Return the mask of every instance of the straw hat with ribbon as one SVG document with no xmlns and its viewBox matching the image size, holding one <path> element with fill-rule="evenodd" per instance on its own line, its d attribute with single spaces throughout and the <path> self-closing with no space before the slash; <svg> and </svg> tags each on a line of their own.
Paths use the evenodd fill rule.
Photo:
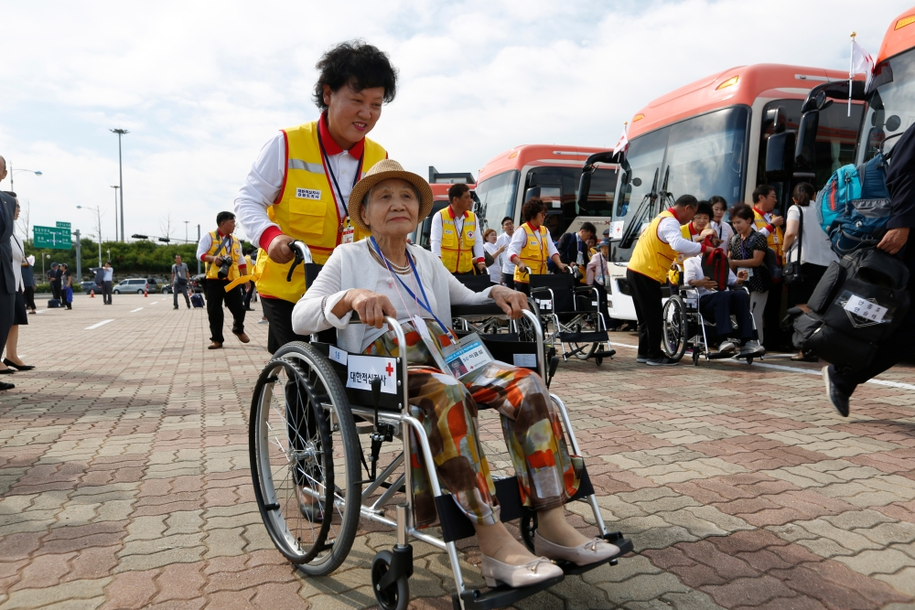
<svg viewBox="0 0 915 610">
<path fill-rule="evenodd" d="M 367 232 L 372 230 L 364 224 L 361 215 L 364 196 L 379 182 L 389 179 L 401 179 L 407 181 L 416 188 L 420 201 L 420 206 L 417 218 L 418 224 L 431 212 L 434 197 L 431 188 L 425 179 L 418 175 L 404 170 L 399 162 L 389 159 L 385 159 L 375 164 L 353 188 L 349 198 L 348 207 L 348 213 L 352 224 Z"/>
</svg>

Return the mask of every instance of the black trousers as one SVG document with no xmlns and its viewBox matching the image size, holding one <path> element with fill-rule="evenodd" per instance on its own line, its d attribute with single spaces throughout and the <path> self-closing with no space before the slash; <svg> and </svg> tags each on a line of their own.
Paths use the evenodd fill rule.
<svg viewBox="0 0 915 610">
<path fill-rule="evenodd" d="M 311 337 L 297 334 L 293 331 L 291 318 L 295 303 L 275 298 L 265 298 L 261 297 L 261 303 L 269 324 L 267 349 L 271 354 L 275 353 L 278 349 L 287 343 L 294 341 L 309 342 Z"/>
<path fill-rule="evenodd" d="M 37 309 L 34 299 L 34 286 L 26 286 L 24 292 L 26 303 L 27 308 L 33 311 Z"/>
<path fill-rule="evenodd" d="M 722 341 L 732 336 L 731 314 L 735 315 L 738 327 L 739 339 L 746 341 L 753 338 L 753 332 L 752 319 L 749 307 L 749 294 L 742 290 L 728 290 L 712 293 L 701 296 L 699 302 L 699 308 L 703 317 L 714 320 L 716 325 L 716 332 L 718 339 Z"/>
<path fill-rule="evenodd" d="M 250 282 L 246 285 L 242 285 L 243 293 L 243 304 L 247 311 L 251 309 L 250 305 L 252 298 L 254 294 L 254 289 L 253 282 Z M 250 290 L 246 290 L 249 288 L 250 286 Z"/>
<path fill-rule="evenodd" d="M 60 286 L 59 282 L 51 281 L 50 286 L 53 298 L 61 301 L 61 293 Z"/>
<path fill-rule="evenodd" d="M 104 281 L 102 284 L 102 288 L 103 304 L 112 304 L 112 281 Z"/>
<path fill-rule="evenodd" d="M 650 359 L 658 359 L 663 357 L 661 346 L 663 327 L 662 319 L 663 311 L 661 289 L 661 283 L 637 272 L 627 269 L 626 276 L 630 287 L 638 321 L 639 339 L 638 356 Z"/>
<path fill-rule="evenodd" d="M 502 276 L 503 284 L 507 287 L 513 290 L 516 290 L 514 279 L 513 280 L 514 275 L 502 272 Z"/>
<path fill-rule="evenodd" d="M 9 332 L 15 321 L 15 315 L 16 293 L 0 293 L 0 348 L 4 349 Z"/>
<path fill-rule="evenodd" d="M 229 282 L 217 279 L 206 279 L 204 285 L 207 304 L 207 310 L 211 332 L 211 340 L 220 343 L 224 342 L 223 330 L 224 318 L 223 304 L 228 307 L 233 316 L 232 332 L 236 334 L 244 333 L 244 326 L 245 312 L 239 291 L 234 289 L 226 292 L 225 287 Z"/>
<path fill-rule="evenodd" d="M 183 285 L 177 281 L 172 285 L 173 297 L 173 307 L 178 309 L 178 295 L 181 294 L 183 295 L 186 302 L 187 309 L 191 307 L 188 292 L 188 284 L 186 281 Z"/>
</svg>

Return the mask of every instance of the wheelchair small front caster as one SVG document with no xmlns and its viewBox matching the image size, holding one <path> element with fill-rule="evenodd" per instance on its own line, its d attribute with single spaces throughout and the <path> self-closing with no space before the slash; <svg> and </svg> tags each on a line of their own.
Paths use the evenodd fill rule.
<svg viewBox="0 0 915 610">
<path fill-rule="evenodd" d="M 391 570 L 395 561 L 394 554 L 390 551 L 385 550 L 377 553 L 372 563 L 371 574 L 373 591 L 381 610 L 406 610 L 409 604 L 409 587 L 407 574 L 393 575 L 394 579 L 389 583 L 382 583 L 383 579 Z"/>
<path fill-rule="evenodd" d="M 532 554 L 534 551 L 534 535 L 538 527 L 537 520 L 537 516 L 536 512 L 526 511 L 519 520 L 519 527 L 522 541 Z"/>
</svg>

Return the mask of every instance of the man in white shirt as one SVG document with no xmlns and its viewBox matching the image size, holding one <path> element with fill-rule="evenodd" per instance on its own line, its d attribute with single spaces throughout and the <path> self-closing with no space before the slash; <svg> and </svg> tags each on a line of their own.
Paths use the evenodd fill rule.
<svg viewBox="0 0 915 610">
<path fill-rule="evenodd" d="M 725 290 L 719 290 L 719 283 L 703 271 L 703 255 L 684 259 L 684 284 L 698 288 L 699 300 L 699 310 L 704 317 L 715 321 L 717 338 L 720 340 L 719 353 L 732 353 L 738 348 L 729 339 L 733 333 L 731 314 L 735 315 L 740 346 L 740 356 L 765 354 L 765 349 L 753 339 L 753 328 L 749 305 L 749 294 L 743 290 L 731 290 L 740 286 L 748 277 L 747 270 L 740 270 L 738 274 L 727 268 L 728 278 Z M 704 243 L 713 248 L 718 248 L 721 242 L 714 229 L 708 228 L 701 234 Z"/>
<path fill-rule="evenodd" d="M 504 247 L 503 252 L 507 252 L 514 230 L 514 225 L 512 217 L 506 217 L 502 219 L 501 226 L 504 232 L 498 236 L 496 243 L 496 247 Z M 514 282 L 514 276 L 516 265 L 510 261 L 506 253 L 502 258 L 502 284 L 512 289 L 515 289 Z"/>
<path fill-rule="evenodd" d="M 431 252 L 440 258 L 445 266 L 454 275 L 474 273 L 474 266 L 479 273 L 486 273 L 483 241 L 476 216 L 471 212 L 473 201 L 469 188 L 465 183 L 453 184 L 448 193 L 449 205 L 434 215 L 431 220 L 430 239 Z"/>
<path fill-rule="evenodd" d="M 113 269 L 110 261 L 106 261 L 101 271 L 102 290 L 103 300 L 103 304 L 112 304 Z"/>
</svg>

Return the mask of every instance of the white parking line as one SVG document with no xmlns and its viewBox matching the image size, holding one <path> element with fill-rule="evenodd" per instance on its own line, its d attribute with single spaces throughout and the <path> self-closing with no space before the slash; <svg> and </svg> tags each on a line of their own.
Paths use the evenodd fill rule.
<svg viewBox="0 0 915 610">
<path fill-rule="evenodd" d="M 799 368 L 782 365 L 771 364 L 755 361 L 752 366 L 757 366 L 770 369 L 798 373 L 821 376 L 821 370 L 813 370 L 805 368 Z M 871 379 L 867 383 L 915 391 L 915 385 L 878 379 Z M 616 346 L 634 349 L 638 349 L 638 346 L 615 342 L 611 342 L 612 346 Z M 738 361 L 731 359 L 721 359 L 717 361 L 732 364 L 738 364 L 746 366 L 742 361 Z M 767 356 L 770 357 L 785 357 L 780 355 Z"/>
<path fill-rule="evenodd" d="M 143 308 L 144 307 L 140 307 L 138 308 L 130 311 L 130 313 L 132 313 L 137 312 L 142 310 Z"/>
<path fill-rule="evenodd" d="M 100 322 L 91 326 L 85 328 L 85 330 L 90 330 L 98 328 L 106 324 L 114 321 L 114 319 L 108 319 Z"/>
<path fill-rule="evenodd" d="M 149 305 L 154 305 L 158 303 L 158 301 L 153 302 L 149 303 Z"/>
</svg>

